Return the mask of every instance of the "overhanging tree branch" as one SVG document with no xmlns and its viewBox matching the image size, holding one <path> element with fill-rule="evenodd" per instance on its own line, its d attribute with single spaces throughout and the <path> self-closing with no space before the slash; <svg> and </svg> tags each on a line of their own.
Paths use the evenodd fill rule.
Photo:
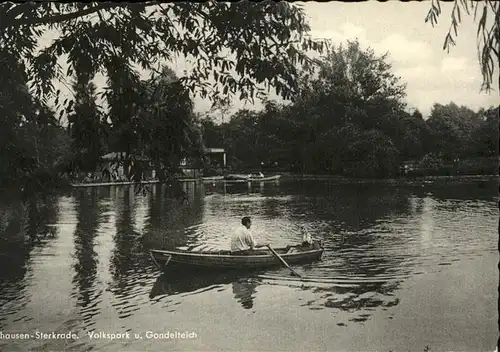
<svg viewBox="0 0 500 352">
<path fill-rule="evenodd" d="M 99 3 L 91 7 L 70 13 L 51 15 L 53 16 L 46 16 L 38 18 L 24 18 L 16 19 L 16 17 L 23 12 L 19 12 L 21 7 L 17 7 L 7 13 L 7 15 L 12 20 L 7 21 L 7 25 L 1 27 L 5 28 L 14 27 L 20 27 L 26 25 L 37 26 L 50 24 L 54 24 L 78 18 L 103 10 L 107 10 L 119 7 L 127 7 L 131 4 L 124 2 L 125 3 L 115 2 L 107 2 L 103 3 Z M 160 2 L 154 1 L 150 1 L 148 2 L 140 3 L 140 7 L 146 7 L 158 4 Z"/>
<path fill-rule="evenodd" d="M 8 10 L 6 4 L 2 5 L 2 10 L 0 14 L 2 17 L 6 19 L 7 23 L 13 23 L 16 19 L 16 17 L 22 14 L 28 10 L 28 8 L 33 8 L 35 5 L 32 3 L 23 3 L 25 4 L 20 4 L 16 6 L 11 6 Z M 4 25 L 5 28 L 10 26 Z"/>
<path fill-rule="evenodd" d="M 495 67 L 495 59 L 497 60 L 496 65 L 498 65 L 499 54 L 498 47 L 498 34 L 500 23 L 500 6 L 498 1 L 486 0 L 482 2 L 476 1 L 471 2 L 471 10 L 474 10 L 473 15 L 474 21 L 478 20 L 477 35 L 477 41 L 478 59 L 481 66 L 481 70 L 483 78 L 482 90 L 490 93 Z M 449 50 L 451 46 L 455 46 L 455 42 L 457 35 L 457 28 L 461 21 L 460 8 L 464 8 L 467 14 L 471 14 L 466 0 L 454 0 L 454 6 L 451 13 L 451 24 L 444 42 L 443 49 Z M 433 26 L 437 23 L 437 18 L 441 13 L 439 5 L 439 0 L 433 0 L 431 4 L 431 8 L 425 20 L 426 22 L 430 21 Z M 491 25 L 487 24 L 487 20 L 490 11 L 494 17 L 492 22 L 490 19 Z M 480 4 L 483 4 L 480 17 L 478 17 L 479 13 Z"/>
</svg>

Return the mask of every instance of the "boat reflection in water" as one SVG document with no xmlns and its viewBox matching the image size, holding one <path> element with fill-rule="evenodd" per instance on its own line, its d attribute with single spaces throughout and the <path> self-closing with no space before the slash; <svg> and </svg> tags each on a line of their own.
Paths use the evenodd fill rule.
<svg viewBox="0 0 500 352">
<path fill-rule="evenodd" d="M 232 282 L 232 289 L 235 299 L 241 304 L 244 309 L 249 309 L 253 308 L 253 302 L 256 291 L 256 287 L 261 283 L 257 280 L 259 279 L 252 278 L 248 279 L 240 279 L 236 281 Z"/>
<path fill-rule="evenodd" d="M 258 277 L 259 271 L 248 271 L 242 272 L 241 270 L 219 271 L 194 269 L 189 271 L 184 268 L 179 268 L 172 265 L 171 270 L 166 270 L 158 277 L 151 290 L 150 295 L 150 299 L 165 295 L 196 294 L 218 288 L 222 286 L 231 284 L 234 297 L 241 305 L 245 309 L 252 309 L 257 286 L 261 283 Z"/>
</svg>

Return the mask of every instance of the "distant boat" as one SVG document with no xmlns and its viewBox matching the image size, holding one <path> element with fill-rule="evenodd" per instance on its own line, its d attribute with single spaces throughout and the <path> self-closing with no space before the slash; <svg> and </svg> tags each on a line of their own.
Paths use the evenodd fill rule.
<svg viewBox="0 0 500 352">
<path fill-rule="evenodd" d="M 114 186 L 133 185 L 137 183 L 133 181 L 113 181 L 111 182 L 95 182 L 77 183 L 73 183 L 69 185 L 72 187 L 78 188 L 85 187 L 95 187 L 110 186 Z M 158 180 L 147 180 L 149 181 L 144 181 L 138 182 L 141 184 L 153 184 L 160 183 L 160 181 Z"/>
<path fill-rule="evenodd" d="M 281 179 L 281 175 L 272 175 L 274 176 L 260 177 L 252 176 L 250 179 L 250 181 L 255 182 L 272 181 Z"/>
<path fill-rule="evenodd" d="M 248 175 L 238 175 L 241 176 L 246 176 L 244 177 L 228 177 L 232 175 L 229 175 L 224 178 L 225 182 L 230 183 L 237 183 L 254 182 L 258 182 L 275 181 L 280 179 L 281 175 L 266 176 Z"/>
<path fill-rule="evenodd" d="M 250 174 L 228 174 L 230 175 L 227 175 L 223 178 L 227 181 L 247 181 L 253 176 Z"/>
<path fill-rule="evenodd" d="M 224 179 L 224 176 L 205 176 L 202 178 L 203 182 L 208 182 L 219 181 Z"/>
<path fill-rule="evenodd" d="M 234 254 L 230 251 L 202 251 L 198 252 L 185 250 L 176 250 L 172 251 L 162 250 L 151 250 L 150 253 L 152 260 L 159 269 L 164 269 L 167 264 L 171 263 L 175 266 L 218 269 L 258 269 L 283 265 L 269 250 L 256 250 L 249 254 Z M 321 259 L 324 250 L 320 242 L 314 242 L 310 245 L 303 245 L 289 246 L 285 248 L 276 248 L 275 250 L 287 263 L 292 264 L 306 262 L 310 262 Z"/>
</svg>

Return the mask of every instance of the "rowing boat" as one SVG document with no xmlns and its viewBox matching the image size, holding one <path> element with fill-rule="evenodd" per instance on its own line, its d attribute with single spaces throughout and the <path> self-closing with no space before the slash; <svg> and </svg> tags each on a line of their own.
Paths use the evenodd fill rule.
<svg viewBox="0 0 500 352">
<path fill-rule="evenodd" d="M 150 255 L 156 266 L 160 269 L 164 269 L 167 264 L 176 266 L 204 268 L 207 269 L 258 269 L 283 265 L 271 251 L 262 249 L 250 251 L 245 254 L 239 254 L 227 250 L 217 251 L 201 251 L 197 252 L 185 250 L 177 250 L 173 251 L 165 250 L 151 250 Z M 276 248 L 275 251 L 289 264 L 293 264 L 309 262 L 321 259 L 324 250 L 320 242 L 315 242 L 310 245 L 303 245 L 289 246 L 282 248 Z"/>
</svg>

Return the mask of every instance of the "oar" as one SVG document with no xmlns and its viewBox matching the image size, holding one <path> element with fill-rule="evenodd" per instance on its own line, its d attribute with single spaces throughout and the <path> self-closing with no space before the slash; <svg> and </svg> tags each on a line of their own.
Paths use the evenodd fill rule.
<svg viewBox="0 0 500 352">
<path fill-rule="evenodd" d="M 301 277 L 295 270 L 291 268 L 281 256 L 269 245 L 267 245 L 268 249 L 286 266 L 292 273 L 293 274 L 298 277 Z"/>
</svg>

